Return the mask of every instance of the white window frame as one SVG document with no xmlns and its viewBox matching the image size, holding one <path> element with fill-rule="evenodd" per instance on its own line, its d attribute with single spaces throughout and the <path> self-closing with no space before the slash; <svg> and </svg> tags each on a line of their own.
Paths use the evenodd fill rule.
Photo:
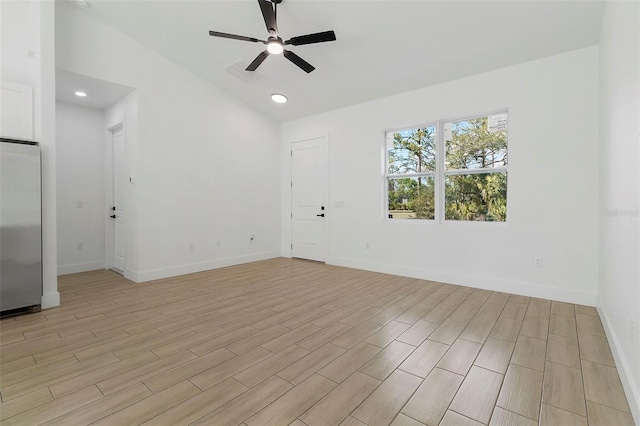
<svg viewBox="0 0 640 426">
<path fill-rule="evenodd" d="M 449 123 L 486 117 L 505 113 L 509 117 L 508 107 L 486 113 L 441 120 L 427 124 L 397 127 L 384 130 L 383 161 L 384 172 L 383 177 L 383 203 L 384 221 L 396 223 L 443 224 L 474 224 L 474 226 L 482 226 L 486 224 L 493 226 L 503 226 L 508 223 L 508 218 L 503 222 L 455 220 L 445 218 L 445 180 L 447 176 L 496 173 L 507 173 L 507 212 L 508 210 L 509 174 L 508 169 L 509 165 L 498 167 L 471 169 L 461 169 L 445 170 L 445 155 L 444 124 Z M 422 127 L 436 127 L 436 172 L 403 174 L 389 174 L 389 158 L 387 146 L 387 133 L 420 128 Z M 388 179 L 396 177 L 430 177 L 434 177 L 435 192 L 434 196 L 435 202 L 434 219 L 389 219 Z M 509 125 L 507 125 L 507 153 L 509 150 Z"/>
<path fill-rule="evenodd" d="M 438 221 L 438 210 L 437 206 L 438 190 L 438 178 L 439 144 L 440 130 L 438 122 L 433 123 L 398 127 L 384 130 L 383 161 L 384 172 L 383 175 L 383 191 L 384 197 L 383 202 L 384 220 L 389 222 L 420 223 L 434 223 Z M 434 127 L 436 134 L 436 170 L 422 173 L 394 174 L 389 174 L 389 158 L 387 144 L 387 135 L 392 132 L 396 132 L 427 127 Z M 417 177 L 433 177 L 434 181 L 434 200 L 436 203 L 434 214 L 434 219 L 389 219 L 388 178 L 415 178 Z"/>
</svg>

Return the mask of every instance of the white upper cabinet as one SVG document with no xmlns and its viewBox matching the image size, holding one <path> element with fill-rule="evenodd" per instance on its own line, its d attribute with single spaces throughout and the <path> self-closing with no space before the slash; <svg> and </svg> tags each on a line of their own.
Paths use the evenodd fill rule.
<svg viewBox="0 0 640 426">
<path fill-rule="evenodd" d="M 33 140 L 34 131 L 33 128 L 33 88 L 29 86 L 3 81 L 0 83 L 0 136 L 7 138 L 21 139 L 26 140 Z"/>
</svg>

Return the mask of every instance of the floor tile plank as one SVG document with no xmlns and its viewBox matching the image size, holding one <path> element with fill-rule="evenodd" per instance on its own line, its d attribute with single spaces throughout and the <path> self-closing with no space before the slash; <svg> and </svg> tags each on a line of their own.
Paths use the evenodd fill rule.
<svg viewBox="0 0 640 426">
<path fill-rule="evenodd" d="M 492 417 L 489 423 L 489 426 L 536 426 L 539 424 L 533 420 L 517 414 L 506 410 L 499 407 L 495 407 Z"/>
<path fill-rule="evenodd" d="M 336 383 L 317 374 L 315 374 L 304 381 L 251 417 L 245 422 L 248 426 L 279 425 L 285 425 L 291 423 L 337 386 Z"/>
<path fill-rule="evenodd" d="M 542 400 L 543 403 L 586 417 L 586 408 L 584 396 L 584 389 L 581 371 L 564 365 L 547 362 L 545 367 Z"/>
<path fill-rule="evenodd" d="M 619 377 L 615 368 L 605 365 L 582 360 L 582 369 L 584 381 L 584 387 L 586 400 L 590 401 L 625 412 L 630 412 Z"/>
<path fill-rule="evenodd" d="M 524 336 L 519 336 L 511 359 L 511 363 L 516 364 L 536 370 L 544 372 L 547 342 L 537 339 Z"/>
<path fill-rule="evenodd" d="M 193 397 L 186 400 L 157 415 L 143 423 L 146 426 L 184 425 L 189 424 L 205 416 L 249 389 L 231 377 L 198 394 Z"/>
<path fill-rule="evenodd" d="M 590 426 L 609 426 L 613 425 L 624 426 L 634 426 L 635 423 L 630 413 L 622 411 L 589 401 L 587 401 L 588 422 Z"/>
<path fill-rule="evenodd" d="M 407 401 L 413 394 L 422 382 L 421 378 L 404 372 L 400 370 L 396 370 L 370 395 L 363 402 L 351 415 L 369 426 L 380 425 L 389 425 Z"/>
<path fill-rule="evenodd" d="M 605 337 L 582 333 L 578 333 L 579 353 L 579 358 L 589 361 L 607 365 L 615 368 L 615 363 L 607 340 Z"/>
<path fill-rule="evenodd" d="M 320 370 L 318 373 L 332 380 L 337 383 L 340 383 L 361 367 L 381 350 L 379 347 L 362 342 L 343 354 Z"/>
<path fill-rule="evenodd" d="M 359 372 L 355 372 L 349 378 L 339 385 L 299 418 L 305 423 L 310 426 L 334 424 L 338 424 L 343 420 L 363 401 L 368 397 L 381 382 L 378 380 L 365 375 Z"/>
<path fill-rule="evenodd" d="M 506 373 L 515 345 L 513 342 L 492 338 L 488 338 L 474 362 L 475 365 L 503 374 Z"/>
<path fill-rule="evenodd" d="M 482 346 L 481 344 L 458 338 L 447 351 L 437 364 L 437 367 L 447 370 L 460 375 L 466 375 L 477 356 Z"/>
<path fill-rule="evenodd" d="M 359 371 L 364 373 L 379 380 L 384 380 L 417 348 L 399 341 L 394 341 L 382 350 L 361 367 Z"/>
<path fill-rule="evenodd" d="M 428 376 L 403 408 L 400 413 L 427 425 L 438 425 L 454 397 L 465 377 L 437 368 L 435 368 Z"/>
<path fill-rule="evenodd" d="M 543 379 L 543 373 L 514 364 L 510 364 L 506 374 L 504 380 L 496 405 L 507 410 L 532 419 L 537 421 L 539 417 L 540 404 L 542 391 Z"/>
<path fill-rule="evenodd" d="M 277 399 L 291 389 L 292 385 L 276 376 L 272 377 L 236 397 L 209 414 L 192 423 L 193 425 L 210 424 L 228 425 L 241 423 L 249 418 Z"/>
<path fill-rule="evenodd" d="M 400 369 L 420 377 L 426 378 L 432 370 L 449 348 L 449 346 L 442 343 L 429 340 L 426 340 L 400 365 Z"/>
<path fill-rule="evenodd" d="M 499 392 L 501 387 L 504 376 L 498 373 L 475 366 L 474 365 L 466 376 L 449 409 L 481 423 L 488 424 Z"/>
<path fill-rule="evenodd" d="M 300 360 L 294 363 L 277 373 L 278 376 L 295 385 L 297 385 L 327 365 L 347 351 L 344 349 L 329 343 L 314 351 Z"/>
<path fill-rule="evenodd" d="M 553 426 L 557 425 L 570 426 L 588 426 L 587 418 L 543 403 L 542 406 L 540 416 L 540 426 Z"/>
</svg>

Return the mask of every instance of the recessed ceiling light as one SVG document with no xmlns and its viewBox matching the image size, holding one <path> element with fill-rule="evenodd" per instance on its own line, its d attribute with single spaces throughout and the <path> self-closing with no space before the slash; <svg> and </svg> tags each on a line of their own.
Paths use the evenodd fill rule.
<svg viewBox="0 0 640 426">
<path fill-rule="evenodd" d="M 289 99 L 285 96 L 281 94 L 276 93 L 271 95 L 271 99 L 275 102 L 281 104 L 283 104 L 287 102 L 288 100 Z"/>
<path fill-rule="evenodd" d="M 85 97 L 88 95 L 84 92 L 80 91 L 78 91 L 74 92 L 75 95 L 79 97 Z"/>
</svg>

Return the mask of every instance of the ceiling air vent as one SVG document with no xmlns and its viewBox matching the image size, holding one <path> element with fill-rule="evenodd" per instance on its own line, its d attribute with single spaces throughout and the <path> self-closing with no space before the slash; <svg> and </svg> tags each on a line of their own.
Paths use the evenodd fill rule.
<svg viewBox="0 0 640 426">
<path fill-rule="evenodd" d="M 225 70 L 239 79 L 245 83 L 251 85 L 263 79 L 264 77 L 263 75 L 257 72 L 250 72 L 244 71 L 248 64 L 242 60 L 238 60 L 225 68 Z"/>
</svg>

